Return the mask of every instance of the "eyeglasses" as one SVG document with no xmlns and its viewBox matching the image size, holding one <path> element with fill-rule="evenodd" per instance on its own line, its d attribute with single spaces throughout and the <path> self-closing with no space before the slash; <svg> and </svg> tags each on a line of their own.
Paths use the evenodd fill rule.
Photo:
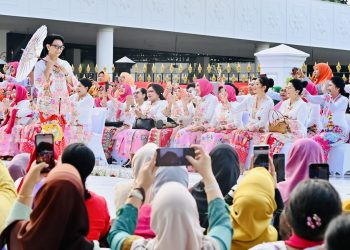
<svg viewBox="0 0 350 250">
<path fill-rule="evenodd" d="M 62 46 L 57 45 L 55 44 L 50 45 L 54 47 L 58 50 L 64 50 L 65 48 L 66 47 L 62 45 Z"/>
</svg>

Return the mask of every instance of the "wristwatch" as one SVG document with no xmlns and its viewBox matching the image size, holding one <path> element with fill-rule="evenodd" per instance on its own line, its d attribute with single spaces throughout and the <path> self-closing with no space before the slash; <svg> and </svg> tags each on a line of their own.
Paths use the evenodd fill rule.
<svg viewBox="0 0 350 250">
<path fill-rule="evenodd" d="M 143 188 L 141 187 L 139 188 L 134 188 L 130 193 L 128 198 L 132 198 L 132 197 L 140 200 L 142 203 L 143 204 L 145 200 L 145 192 Z"/>
</svg>

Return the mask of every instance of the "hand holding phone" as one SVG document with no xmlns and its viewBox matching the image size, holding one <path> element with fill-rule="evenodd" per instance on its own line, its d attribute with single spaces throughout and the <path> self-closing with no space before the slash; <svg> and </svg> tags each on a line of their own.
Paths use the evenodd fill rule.
<svg viewBox="0 0 350 250">
<path fill-rule="evenodd" d="M 216 182 L 212 169 L 211 159 L 209 155 L 205 152 L 202 146 L 198 145 L 193 145 L 191 146 L 194 151 L 194 153 L 195 157 L 187 155 L 186 158 L 188 161 L 199 174 L 203 177 L 203 182 L 207 181 L 211 182 L 211 177 L 212 179 L 213 177 Z"/>
</svg>

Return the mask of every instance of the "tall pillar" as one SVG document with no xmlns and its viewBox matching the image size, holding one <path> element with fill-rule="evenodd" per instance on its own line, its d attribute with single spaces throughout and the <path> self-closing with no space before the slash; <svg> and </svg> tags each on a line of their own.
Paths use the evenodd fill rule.
<svg viewBox="0 0 350 250">
<path fill-rule="evenodd" d="M 107 71 L 110 75 L 112 80 L 112 76 L 113 54 L 113 35 L 114 31 L 112 27 L 103 27 L 98 29 L 97 33 L 96 48 L 97 64 L 99 68 L 99 69 L 103 69 L 105 66 L 107 69 Z"/>
<path fill-rule="evenodd" d="M 270 48 L 270 47 L 269 43 L 258 43 L 260 44 L 256 44 L 255 47 L 255 53 L 257 53 L 266 49 Z M 255 55 L 255 70 L 257 73 L 257 67 L 259 63 L 258 59 Z"/>
<path fill-rule="evenodd" d="M 82 63 L 81 58 L 81 49 L 71 48 L 72 49 L 67 49 L 66 54 L 66 58 L 70 64 L 74 65 L 74 68 L 77 70 L 80 64 Z"/>
<path fill-rule="evenodd" d="M 5 60 L 3 61 L 7 61 L 6 55 L 8 54 L 6 54 L 7 48 L 7 36 L 8 30 L 0 30 L 0 59 Z"/>
</svg>

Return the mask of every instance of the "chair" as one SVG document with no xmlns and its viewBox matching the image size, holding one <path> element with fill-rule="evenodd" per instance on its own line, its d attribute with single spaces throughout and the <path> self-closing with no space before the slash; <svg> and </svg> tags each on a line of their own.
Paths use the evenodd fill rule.
<svg viewBox="0 0 350 250">
<path fill-rule="evenodd" d="M 108 165 L 106 157 L 103 148 L 102 143 L 102 139 L 105 126 L 105 122 L 107 114 L 107 112 L 106 108 L 93 108 L 92 117 L 91 116 L 92 122 L 92 134 L 90 140 L 87 144 L 87 145 L 94 153 L 96 161 L 95 165 L 102 165 L 106 166 Z"/>
<path fill-rule="evenodd" d="M 348 143 L 342 143 L 344 144 L 339 144 L 332 147 L 329 153 L 328 159 L 328 163 L 330 167 L 330 172 L 342 174 L 340 175 L 344 176 L 348 170 L 349 172 L 350 170 L 350 144 Z"/>
</svg>

